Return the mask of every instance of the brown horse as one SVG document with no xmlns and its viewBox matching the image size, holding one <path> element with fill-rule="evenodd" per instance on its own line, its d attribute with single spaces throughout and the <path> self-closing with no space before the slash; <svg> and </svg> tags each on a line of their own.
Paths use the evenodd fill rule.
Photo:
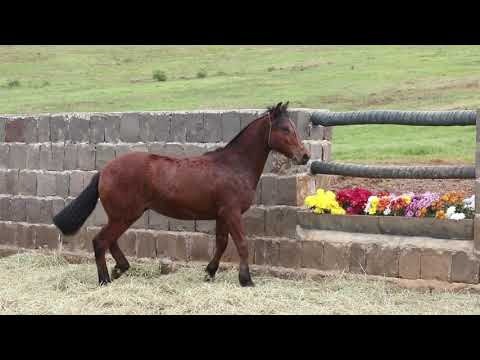
<svg viewBox="0 0 480 360">
<path fill-rule="evenodd" d="M 110 283 L 110 278 L 104 255 L 108 248 L 116 263 L 111 278 L 116 279 L 129 268 L 129 264 L 117 243 L 118 239 L 148 208 L 171 218 L 189 220 L 216 220 L 216 248 L 214 256 L 206 268 L 206 280 L 213 280 L 230 234 L 236 246 L 240 258 L 239 281 L 242 286 L 253 286 L 248 266 L 248 249 L 241 215 L 249 209 L 254 199 L 257 185 L 271 150 L 277 151 L 300 164 L 306 164 L 311 156 L 299 138 L 294 124 L 289 118 L 286 104 L 279 103 L 247 126 L 223 148 L 208 152 L 200 156 L 181 159 L 142 152 L 129 153 L 109 162 L 92 180 L 86 189 L 72 202 L 54 217 L 54 223 L 64 234 L 69 235 L 76 233 L 94 209 L 99 197 L 108 216 L 108 222 L 92 240 L 100 285 Z"/>
</svg>

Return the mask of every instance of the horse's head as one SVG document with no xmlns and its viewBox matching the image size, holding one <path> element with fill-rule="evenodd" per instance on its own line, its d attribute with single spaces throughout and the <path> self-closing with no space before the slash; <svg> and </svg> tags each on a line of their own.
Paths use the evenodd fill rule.
<svg viewBox="0 0 480 360">
<path fill-rule="evenodd" d="M 270 126 L 268 138 L 268 144 L 271 149 L 276 151 L 295 161 L 298 164 L 305 165 L 310 158 L 310 153 L 304 146 L 299 136 L 295 125 L 287 113 L 288 102 L 285 104 L 280 103 L 276 106 L 269 109 L 269 115 Z"/>
</svg>

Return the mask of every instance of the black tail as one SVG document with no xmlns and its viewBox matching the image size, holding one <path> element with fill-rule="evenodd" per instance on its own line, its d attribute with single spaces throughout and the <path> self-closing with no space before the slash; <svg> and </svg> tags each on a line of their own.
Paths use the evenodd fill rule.
<svg viewBox="0 0 480 360">
<path fill-rule="evenodd" d="M 70 203 L 70 204 L 53 217 L 53 222 L 60 230 L 65 235 L 73 235 L 80 229 L 95 208 L 99 197 L 98 187 L 99 179 L 99 172 L 93 176 L 93 177 L 90 183 L 79 196 Z"/>
</svg>

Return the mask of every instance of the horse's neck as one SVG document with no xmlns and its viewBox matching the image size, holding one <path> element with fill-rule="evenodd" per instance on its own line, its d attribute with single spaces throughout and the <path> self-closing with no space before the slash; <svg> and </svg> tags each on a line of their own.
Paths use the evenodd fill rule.
<svg viewBox="0 0 480 360">
<path fill-rule="evenodd" d="M 254 186 L 256 186 L 265 166 L 270 150 L 266 145 L 266 141 L 268 134 L 268 128 L 265 124 L 266 119 L 262 118 L 257 120 L 244 131 L 230 148 L 224 149 L 228 152 L 235 154 L 235 158 L 238 163 L 234 165 L 240 168 L 243 173 L 247 175 L 252 182 Z"/>
</svg>

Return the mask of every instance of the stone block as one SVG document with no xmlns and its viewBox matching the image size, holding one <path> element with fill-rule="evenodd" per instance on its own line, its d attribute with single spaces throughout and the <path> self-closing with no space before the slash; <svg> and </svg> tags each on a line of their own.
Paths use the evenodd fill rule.
<svg viewBox="0 0 480 360">
<path fill-rule="evenodd" d="M 78 145 L 78 150 L 77 157 L 78 155 L 77 168 L 80 170 L 85 170 L 89 171 L 91 170 L 95 170 L 95 145 L 87 144 L 80 144 L 82 145 Z"/>
<path fill-rule="evenodd" d="M 264 241 L 265 249 L 265 265 L 274 266 L 279 266 L 280 246 L 280 241 L 275 239 L 269 239 Z"/>
<path fill-rule="evenodd" d="M 204 121 L 202 113 L 189 113 L 188 118 L 188 125 L 186 131 L 186 142 L 201 143 L 205 142 L 205 138 Z"/>
<path fill-rule="evenodd" d="M 449 276 L 451 264 L 451 254 L 445 251 L 429 249 L 424 249 L 421 254 L 420 262 L 421 278 L 430 280 L 433 279 L 443 281 L 449 281 Z"/>
<path fill-rule="evenodd" d="M 39 169 L 45 169 L 45 170 L 49 169 L 49 168 L 52 163 L 52 154 L 51 145 L 52 144 L 49 143 L 45 144 L 41 144 L 39 150 L 39 156 L 40 164 Z"/>
<path fill-rule="evenodd" d="M 132 143 L 140 141 L 140 119 L 141 115 L 138 113 L 126 113 L 121 115 L 120 122 L 120 139 L 125 142 Z"/>
<path fill-rule="evenodd" d="M 102 204 L 100 200 L 97 203 L 96 207 L 93 214 L 93 225 L 98 226 L 103 226 L 107 224 L 108 222 L 108 217 Z"/>
<path fill-rule="evenodd" d="M 51 148 L 51 159 L 48 164 L 48 170 L 62 171 L 63 169 L 65 153 L 65 148 L 63 143 L 52 143 Z"/>
<path fill-rule="evenodd" d="M 35 233 L 35 248 L 47 248 L 53 250 L 60 250 L 60 234 L 58 230 L 57 230 L 55 226 L 34 225 Z"/>
<path fill-rule="evenodd" d="M 91 136 L 90 143 L 94 143 L 95 144 L 105 142 L 105 116 L 103 115 L 92 115 L 90 118 Z"/>
<path fill-rule="evenodd" d="M 301 251 L 302 256 L 301 263 L 301 267 L 306 268 L 321 269 L 323 258 L 323 243 L 319 241 L 303 241 Z"/>
<path fill-rule="evenodd" d="M 115 158 L 118 158 L 130 152 L 131 146 L 127 144 L 123 144 L 115 146 Z"/>
<path fill-rule="evenodd" d="M 265 233 L 265 208 L 261 207 L 252 207 L 243 214 L 243 222 L 245 230 L 246 235 L 250 235 L 263 236 Z"/>
<path fill-rule="evenodd" d="M 144 230 L 146 231 L 138 231 L 136 238 L 136 256 L 139 258 L 156 258 L 156 240 L 154 236 L 153 232 Z"/>
<path fill-rule="evenodd" d="M 49 142 L 51 141 L 50 132 L 50 116 L 40 116 L 37 121 L 38 131 L 38 142 Z"/>
<path fill-rule="evenodd" d="M 35 248 L 36 236 L 35 227 L 30 225 L 26 225 L 20 224 L 17 228 L 17 232 L 15 241 L 16 245 L 20 248 L 26 248 L 31 249 Z"/>
<path fill-rule="evenodd" d="M 72 171 L 70 175 L 70 188 L 69 195 L 73 197 L 75 197 L 79 195 L 83 190 L 84 186 L 84 176 L 83 172 L 79 171 Z"/>
<path fill-rule="evenodd" d="M 38 141 L 37 128 L 37 119 L 30 117 L 17 117 L 19 118 L 7 119 L 5 126 L 5 142 L 20 142 L 33 143 Z"/>
<path fill-rule="evenodd" d="M 128 230 L 123 234 L 122 234 L 118 241 L 119 246 L 126 256 L 136 256 L 136 245 L 137 247 L 136 241 L 137 231 L 129 230 Z"/>
<path fill-rule="evenodd" d="M 307 174 L 296 174 L 298 175 L 284 176 L 279 176 L 277 179 L 277 192 L 276 205 L 304 206 L 304 201 L 306 197 L 315 193 L 315 181 L 314 177 Z"/>
<path fill-rule="evenodd" d="M 194 232 L 195 230 L 195 224 L 194 220 L 183 220 L 170 218 L 168 219 L 169 225 L 169 230 L 172 231 L 179 231 Z"/>
<path fill-rule="evenodd" d="M 332 144 L 329 142 L 324 142 L 326 141 L 322 142 L 322 161 L 331 161 L 332 159 Z"/>
<path fill-rule="evenodd" d="M 103 169 L 106 165 L 107 164 L 114 159 L 115 159 L 115 149 L 112 145 L 106 144 L 98 144 L 96 147 L 95 161 L 96 161 L 95 167 L 98 171 L 99 170 Z"/>
<path fill-rule="evenodd" d="M 387 247 L 383 247 L 375 244 L 368 248 L 367 255 L 367 259 L 366 270 L 367 274 L 384 276 L 391 277 L 399 277 L 399 258 L 400 250 L 397 248 Z M 409 264 L 404 262 L 405 263 L 401 265 L 410 265 L 410 269 L 414 270 L 413 262 Z M 409 259 L 412 261 L 415 259 Z"/>
<path fill-rule="evenodd" d="M 261 189 L 261 203 L 264 205 L 276 205 L 276 196 L 278 192 L 277 189 L 277 177 L 272 174 L 262 174 Z"/>
<path fill-rule="evenodd" d="M 323 150 L 324 152 L 324 146 L 323 148 L 324 143 L 321 141 L 307 141 L 309 142 L 304 142 L 304 144 L 309 151 L 312 160 L 318 160 L 323 161 L 324 159 L 324 155 Z"/>
<path fill-rule="evenodd" d="M 195 223 L 195 231 L 198 232 L 215 235 L 216 231 L 216 221 L 214 220 L 196 220 Z"/>
<path fill-rule="evenodd" d="M 18 221 L 22 222 L 26 221 L 26 199 L 24 198 L 14 198 L 12 199 L 11 200 L 11 220 L 14 221 Z"/>
<path fill-rule="evenodd" d="M 9 157 L 9 168 L 12 169 L 25 169 L 26 167 L 27 151 L 28 145 L 26 144 L 10 144 Z"/>
<path fill-rule="evenodd" d="M 20 171 L 19 174 L 19 194 L 22 195 L 32 195 L 30 196 L 36 195 L 37 191 L 37 175 L 35 172 L 27 171 Z"/>
<path fill-rule="evenodd" d="M 260 238 L 256 238 L 254 242 L 254 263 L 257 265 L 264 265 L 265 263 L 265 239 Z"/>
<path fill-rule="evenodd" d="M 26 168 L 29 169 L 40 169 L 40 145 L 38 144 L 29 144 L 27 148 L 26 161 Z"/>
<path fill-rule="evenodd" d="M 354 273 L 365 274 L 366 272 L 367 261 L 366 260 L 366 253 L 364 248 L 359 244 L 351 244 L 349 251 L 349 272 Z"/>
<path fill-rule="evenodd" d="M 479 281 L 479 273 L 480 269 L 479 266 L 480 262 L 477 258 L 470 256 L 464 252 L 458 252 L 452 255 L 451 282 L 460 282 L 464 283 L 477 284 Z"/>
<path fill-rule="evenodd" d="M 208 143 L 214 143 L 222 141 L 222 117 L 220 112 L 205 112 L 204 115 L 204 141 Z"/>
<path fill-rule="evenodd" d="M 5 191 L 4 193 L 13 195 L 17 195 L 19 190 L 19 171 L 17 170 L 10 169 L 4 172 L 5 176 Z M 3 186 L 1 185 L 0 185 L 1 188 Z"/>
<path fill-rule="evenodd" d="M 75 144 L 65 144 L 64 151 L 65 151 L 64 158 L 64 162 L 63 166 L 65 170 L 76 170 L 77 168 L 78 156 L 78 146 Z"/>
<path fill-rule="evenodd" d="M 54 216 L 64 209 L 65 205 L 65 200 L 63 199 L 53 199 L 52 202 L 52 215 Z"/>
<path fill-rule="evenodd" d="M 324 242 L 323 247 L 323 261 L 321 266 L 321 270 L 327 270 L 348 271 L 349 267 L 349 262 L 350 257 L 349 250 L 349 245 L 342 243 L 338 243 Z"/>
<path fill-rule="evenodd" d="M 0 144 L 0 169 L 5 169 L 9 168 L 9 154 L 10 148 L 9 144 L 1 143 Z"/>
<path fill-rule="evenodd" d="M 37 192 L 38 196 L 55 196 L 56 194 L 56 175 L 53 173 L 38 173 L 37 176 Z"/>
<path fill-rule="evenodd" d="M 15 245 L 16 243 L 16 236 L 17 238 L 19 224 L 15 223 L 0 223 L 0 234 L 3 234 L 0 238 L 0 244 L 5 245 Z"/>
<path fill-rule="evenodd" d="M 302 140 L 309 139 L 310 137 L 310 130 L 311 126 L 310 117 L 311 116 L 310 112 L 303 110 L 290 110 L 289 115 L 292 120 L 295 124 L 298 132 L 298 134 Z"/>
<path fill-rule="evenodd" d="M 90 139 L 90 120 L 74 116 L 69 119 L 69 132 L 70 140 L 74 143 L 88 143 Z"/>
<path fill-rule="evenodd" d="M 153 141 L 160 141 L 165 142 L 169 140 L 170 134 L 170 130 L 171 114 L 167 113 L 159 113 L 149 117 L 150 130 L 153 135 Z"/>
<path fill-rule="evenodd" d="M 476 252 L 480 251 L 480 214 L 475 214 L 474 223 L 474 248 Z M 1 178 L 0 181 L 1 183 Z M 1 189 L 0 191 L 1 193 Z"/>
<path fill-rule="evenodd" d="M 65 198 L 69 196 L 70 179 L 70 175 L 67 173 L 56 173 L 55 176 L 55 183 L 56 195 L 60 197 Z"/>
<path fill-rule="evenodd" d="M 400 250 L 400 254 L 398 260 L 398 276 L 404 279 L 420 279 L 420 260 L 421 250 L 416 248 L 405 248 Z"/>
<path fill-rule="evenodd" d="M 6 142 L 5 141 L 5 128 L 7 120 L 7 118 L 1 117 L 0 118 L 0 143 Z"/>
<path fill-rule="evenodd" d="M 149 214 L 148 215 L 148 219 L 149 223 L 148 224 L 148 228 L 152 229 L 161 230 L 169 230 L 168 223 L 168 217 L 165 216 L 160 214 L 153 210 L 148 210 Z"/>
<path fill-rule="evenodd" d="M 275 206 L 273 207 L 266 208 L 265 223 L 265 234 L 268 236 L 284 236 L 294 238 L 296 235 L 296 227 L 297 221 L 296 208 L 292 207 L 284 206 Z"/>
<path fill-rule="evenodd" d="M 153 118 L 151 114 L 146 113 L 143 113 L 139 114 L 139 135 L 140 141 L 144 142 L 148 142 L 155 141 L 155 135 L 152 128 L 153 123 L 151 119 Z"/>
<path fill-rule="evenodd" d="M 0 199 L 0 220 L 3 221 L 10 221 L 12 220 L 11 201 L 11 197 L 5 196 L 1 196 Z"/>
<path fill-rule="evenodd" d="M 169 141 L 182 143 L 186 142 L 187 129 L 189 125 L 189 113 L 176 112 L 172 114 Z"/>
<path fill-rule="evenodd" d="M 240 112 L 239 110 L 240 120 L 240 125 L 241 129 L 244 129 L 246 127 L 258 117 L 260 115 L 255 111 L 241 110 Z"/>
<path fill-rule="evenodd" d="M 158 155 L 163 156 L 164 154 L 165 143 L 159 142 L 153 142 L 148 144 L 148 151 L 149 153 Z"/>
<path fill-rule="evenodd" d="M 61 116 L 54 116 L 50 117 L 50 134 L 52 142 L 63 142 L 68 139 L 70 139 L 68 121 L 65 117 L 60 115 Z"/>
<path fill-rule="evenodd" d="M 301 254 L 301 243 L 294 240 L 284 240 L 279 242 L 279 266 L 290 268 L 300 268 L 302 259 Z"/>
<path fill-rule="evenodd" d="M 175 260 L 182 260 L 184 261 L 188 259 L 187 244 L 187 237 L 188 235 L 171 232 L 161 231 L 156 231 L 155 235 L 157 250 L 157 257 L 169 257 Z"/>
<path fill-rule="evenodd" d="M 229 143 L 241 130 L 240 118 L 240 114 L 236 111 L 229 111 L 225 112 L 221 115 L 222 131 L 222 136 L 223 142 Z"/>
<path fill-rule="evenodd" d="M 209 262 L 213 255 L 214 241 L 213 237 L 206 234 L 200 233 L 194 233 L 190 235 L 191 248 L 190 253 L 189 260 L 196 261 L 202 261 Z"/>
<path fill-rule="evenodd" d="M 149 212 L 147 211 L 145 211 L 140 218 L 131 225 L 132 228 L 148 229 L 149 219 L 148 220 Z"/>
<path fill-rule="evenodd" d="M 199 156 L 206 152 L 206 148 L 204 145 L 200 144 L 185 143 L 183 146 L 184 152 L 184 156 L 186 157 L 190 157 Z"/>
<path fill-rule="evenodd" d="M 105 115 L 104 119 L 105 133 L 105 141 L 111 143 L 116 143 L 120 141 L 120 117 L 116 115 L 107 114 L 109 115 Z"/>
</svg>

